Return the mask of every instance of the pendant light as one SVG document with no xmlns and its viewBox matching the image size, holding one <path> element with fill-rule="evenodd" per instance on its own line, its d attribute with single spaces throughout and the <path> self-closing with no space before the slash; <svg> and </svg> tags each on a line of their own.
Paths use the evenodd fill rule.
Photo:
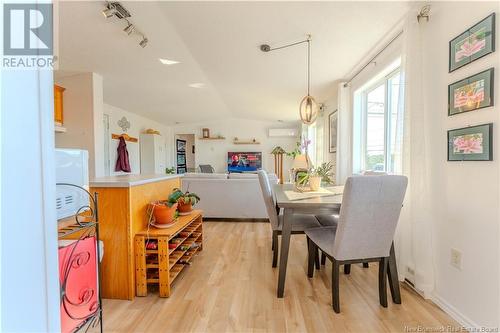
<svg viewBox="0 0 500 333">
<path fill-rule="evenodd" d="M 307 94 L 301 101 L 299 107 L 299 112 L 301 120 L 304 124 L 309 125 L 315 122 L 318 115 L 319 110 L 319 106 L 315 100 L 310 94 L 310 53 L 311 35 L 307 35 L 307 39 L 297 42 L 285 45 L 278 47 L 271 48 L 268 44 L 264 44 L 260 45 L 260 50 L 263 52 L 268 52 L 293 46 L 305 43 L 307 43 Z"/>
<path fill-rule="evenodd" d="M 318 115 L 319 107 L 314 98 L 310 94 L 310 49 L 311 37 L 309 34 L 307 40 L 307 94 L 302 100 L 299 107 L 300 117 L 302 122 L 307 125 L 314 123 Z"/>
</svg>

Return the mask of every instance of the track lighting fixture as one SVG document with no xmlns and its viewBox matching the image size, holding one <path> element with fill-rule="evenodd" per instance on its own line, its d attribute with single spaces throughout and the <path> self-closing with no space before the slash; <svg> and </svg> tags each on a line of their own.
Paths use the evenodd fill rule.
<svg viewBox="0 0 500 333">
<path fill-rule="evenodd" d="M 131 35 L 135 30 L 135 29 L 134 25 L 129 22 L 128 23 L 128 24 L 124 29 L 123 31 L 128 35 Z"/>
<path fill-rule="evenodd" d="M 143 38 L 139 43 L 139 45 L 143 48 L 145 48 L 147 46 L 148 40 L 147 38 L 143 36 Z"/>
<path fill-rule="evenodd" d="M 110 4 L 103 10 L 102 9 L 102 14 L 103 14 L 105 18 L 110 18 L 116 13 L 116 9 L 115 9 L 114 5 Z"/>
</svg>

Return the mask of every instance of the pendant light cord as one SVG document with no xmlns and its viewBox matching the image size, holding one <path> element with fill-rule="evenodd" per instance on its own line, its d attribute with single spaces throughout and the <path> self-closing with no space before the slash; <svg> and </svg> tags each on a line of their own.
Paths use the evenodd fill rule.
<svg viewBox="0 0 500 333">
<path fill-rule="evenodd" d="M 308 97 L 310 94 L 310 40 L 310 36 L 308 36 L 307 43 L 308 52 L 307 57 L 307 91 Z"/>
</svg>

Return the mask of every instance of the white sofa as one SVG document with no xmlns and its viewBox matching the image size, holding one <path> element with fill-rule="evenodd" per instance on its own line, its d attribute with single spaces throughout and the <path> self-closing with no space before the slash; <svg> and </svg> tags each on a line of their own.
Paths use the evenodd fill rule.
<svg viewBox="0 0 500 333">
<path fill-rule="evenodd" d="M 258 179 L 257 174 L 241 173 L 222 174 L 216 173 L 212 174 L 196 173 L 186 173 L 182 179 L 182 191 L 188 190 L 199 195 L 201 200 L 195 208 L 203 210 L 205 217 L 212 218 L 260 219 L 268 219 Z M 277 183 L 277 177 L 273 174 L 269 174 L 271 183 Z"/>
</svg>

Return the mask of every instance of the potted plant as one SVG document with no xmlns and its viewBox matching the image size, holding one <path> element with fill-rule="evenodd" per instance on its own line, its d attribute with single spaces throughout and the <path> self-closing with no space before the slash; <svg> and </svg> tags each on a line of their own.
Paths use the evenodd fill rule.
<svg viewBox="0 0 500 333">
<path fill-rule="evenodd" d="M 321 182 L 329 185 L 334 184 L 333 175 L 333 169 L 334 167 L 331 161 L 330 161 L 326 163 L 323 163 L 318 167 L 314 169 L 314 173 L 318 176 L 321 177 Z"/>
<path fill-rule="evenodd" d="M 183 192 L 179 188 L 175 188 L 170 196 L 168 200 L 169 202 L 178 204 L 179 215 L 186 215 L 190 213 L 193 209 L 192 207 L 200 201 L 200 197 L 195 193 L 190 193 L 189 191 Z"/>
<path fill-rule="evenodd" d="M 155 224 L 170 224 L 175 220 L 176 216 L 177 208 L 178 204 L 167 201 L 157 201 L 153 203 L 153 213 L 155 220 Z"/>
</svg>

